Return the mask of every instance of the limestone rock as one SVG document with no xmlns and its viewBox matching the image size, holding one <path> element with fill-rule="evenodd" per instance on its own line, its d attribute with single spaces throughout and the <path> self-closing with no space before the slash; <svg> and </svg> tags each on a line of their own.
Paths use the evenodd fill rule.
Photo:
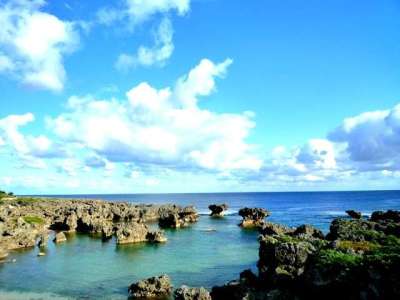
<svg viewBox="0 0 400 300">
<path fill-rule="evenodd" d="M 264 219 L 271 214 L 266 210 L 262 208 L 246 208 L 248 207 L 240 209 L 238 213 L 243 219 L 240 224 L 241 227 L 248 228 L 252 228 L 256 227 L 261 228 L 264 224 Z"/>
<path fill-rule="evenodd" d="M 66 234 L 65 236 L 64 232 L 60 232 L 56 234 L 54 240 L 52 240 L 56 243 L 60 243 L 65 242 L 67 241 Z"/>
<path fill-rule="evenodd" d="M 136 283 L 131 284 L 128 290 L 130 297 L 134 299 L 146 299 L 166 297 L 172 293 L 172 287 L 170 279 L 167 275 L 160 275 L 162 276 L 147 278 L 149 279 L 142 280 Z"/>
<path fill-rule="evenodd" d="M 184 285 L 174 291 L 174 299 L 177 300 L 211 300 L 211 297 L 208 291 L 202 287 L 198 288 L 192 288 Z"/>
<path fill-rule="evenodd" d="M 220 217 L 224 215 L 224 211 L 228 209 L 228 205 L 226 204 L 213 204 L 208 206 L 209 210 L 211 210 L 211 212 L 210 216 Z"/>
</svg>

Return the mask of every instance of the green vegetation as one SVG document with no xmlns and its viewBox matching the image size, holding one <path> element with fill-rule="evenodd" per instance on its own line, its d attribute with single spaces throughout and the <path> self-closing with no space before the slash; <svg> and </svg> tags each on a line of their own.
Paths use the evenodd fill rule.
<svg viewBox="0 0 400 300">
<path fill-rule="evenodd" d="M 15 203 L 20 205 L 24 206 L 38 202 L 42 199 L 39 198 L 25 197 L 18 197 L 15 201 Z"/>
<path fill-rule="evenodd" d="M 30 224 L 44 224 L 45 222 L 41 217 L 35 216 L 24 216 L 23 218 L 25 222 L 29 223 Z"/>
<path fill-rule="evenodd" d="M 340 269 L 344 268 L 348 268 L 355 267 L 361 264 L 362 260 L 362 257 L 358 255 L 344 253 L 340 251 L 332 249 L 320 250 L 318 257 L 317 258 L 317 264 L 320 266 L 329 268 L 330 267 L 336 267 Z"/>
<path fill-rule="evenodd" d="M 361 251 L 368 252 L 376 249 L 380 247 L 380 245 L 376 243 L 367 241 L 350 241 L 346 240 L 348 241 L 339 241 L 338 244 L 338 248 L 345 251 L 348 250 Z"/>
</svg>

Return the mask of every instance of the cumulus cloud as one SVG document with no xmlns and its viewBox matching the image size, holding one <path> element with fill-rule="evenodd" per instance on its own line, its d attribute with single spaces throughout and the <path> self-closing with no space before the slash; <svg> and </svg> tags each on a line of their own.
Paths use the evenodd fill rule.
<svg viewBox="0 0 400 300">
<path fill-rule="evenodd" d="M 135 55 L 132 55 L 124 53 L 119 56 L 115 66 L 119 70 L 126 71 L 133 67 L 140 65 L 145 66 L 159 65 L 163 65 L 170 57 L 173 53 L 174 47 L 172 40 L 173 36 L 173 30 L 171 22 L 168 18 L 164 18 L 161 22 L 157 31 L 154 35 L 154 44 L 152 47 L 140 46 Z"/>
<path fill-rule="evenodd" d="M 62 90 L 66 77 L 66 73 L 63 64 L 63 59 L 64 55 L 73 51 L 76 47 L 79 41 L 79 33 L 74 23 L 64 21 L 53 15 L 42 11 L 46 3 L 44 0 L 10 0 L 0 7 L 0 72 L 9 74 L 24 84 L 30 86 L 58 91 Z"/>
<path fill-rule="evenodd" d="M 234 114 L 220 114 L 199 108 L 198 97 L 210 95 L 215 89 L 215 79 L 225 74 L 231 60 L 216 64 L 209 60 L 205 59 L 185 76 L 179 79 L 174 87 L 158 89 L 145 82 L 139 84 L 128 91 L 124 101 L 110 100 L 97 100 L 90 97 L 72 97 L 68 102 L 69 111 L 51 120 L 50 124 L 56 134 L 63 140 L 80 144 L 112 162 L 134 162 L 140 164 L 152 164 L 178 168 L 198 168 L 216 171 L 247 169 L 255 170 L 260 168 L 262 162 L 253 152 L 253 147 L 245 141 L 251 129 L 255 126 L 250 113 Z"/>
<path fill-rule="evenodd" d="M 341 125 L 329 134 L 329 139 L 337 143 L 342 143 L 346 145 L 346 152 L 350 161 L 356 164 L 358 168 L 366 170 L 381 169 L 400 169 L 400 104 L 391 109 L 378 111 L 368 112 L 363 113 L 357 116 L 345 119 Z"/>
<path fill-rule="evenodd" d="M 46 166 L 44 162 L 39 159 L 42 158 L 48 158 L 63 157 L 66 153 L 63 147 L 59 143 L 55 143 L 45 136 L 43 135 L 36 136 L 30 135 L 25 135 L 21 133 L 20 128 L 34 121 L 34 115 L 31 113 L 20 115 L 10 115 L 0 120 L 0 137 L 5 144 L 13 149 L 17 155 L 21 158 L 21 162 L 28 167 L 43 168 Z"/>
</svg>

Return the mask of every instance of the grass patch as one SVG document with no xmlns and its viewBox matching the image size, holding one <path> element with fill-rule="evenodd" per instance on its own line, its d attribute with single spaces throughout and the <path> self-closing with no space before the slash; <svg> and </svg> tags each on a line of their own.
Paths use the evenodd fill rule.
<svg viewBox="0 0 400 300">
<path fill-rule="evenodd" d="M 362 251 L 367 252 L 375 250 L 379 248 L 381 246 L 377 244 L 372 242 L 366 241 L 339 241 L 338 244 L 338 248 L 341 250 L 347 250 L 351 249 L 355 251 Z"/>
<path fill-rule="evenodd" d="M 20 197 L 13 201 L 16 203 L 16 204 L 24 206 L 31 204 L 36 203 L 42 200 L 40 198 L 24 197 Z"/>
<path fill-rule="evenodd" d="M 355 267 L 361 264 L 362 262 L 362 257 L 356 255 L 344 253 L 343 252 L 332 249 L 327 249 L 325 250 L 321 250 L 318 255 L 317 260 L 317 264 L 324 267 L 336 267 L 340 269 L 343 268 L 348 268 Z"/>
<path fill-rule="evenodd" d="M 23 218 L 25 222 L 29 223 L 30 224 L 44 224 L 45 222 L 41 217 L 35 216 L 24 216 Z"/>
</svg>

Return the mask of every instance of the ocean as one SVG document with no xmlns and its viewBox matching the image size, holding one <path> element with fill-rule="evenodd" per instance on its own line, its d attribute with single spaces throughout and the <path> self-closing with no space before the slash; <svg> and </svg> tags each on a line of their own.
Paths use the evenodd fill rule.
<svg viewBox="0 0 400 300">
<path fill-rule="evenodd" d="M 168 243 L 160 245 L 137 244 L 117 246 L 114 240 L 104 242 L 100 239 L 80 234 L 68 235 L 68 242 L 58 245 L 49 242 L 46 257 L 37 257 L 38 248 L 14 252 L 9 255 L 12 262 L 0 264 L 0 299 L 127 299 L 127 289 L 130 283 L 155 275 L 167 274 L 171 277 L 175 287 L 183 285 L 211 287 L 238 278 L 240 272 L 245 269 L 257 270 L 258 246 L 256 231 L 240 229 L 237 225 L 241 218 L 236 214 L 241 207 L 260 207 L 268 209 L 272 214 L 267 220 L 293 226 L 310 223 L 327 233 L 331 221 L 338 217 L 345 217 L 345 210 L 352 209 L 361 211 L 367 217 L 375 210 L 400 209 L 400 191 L 374 191 L 372 192 L 328 192 L 272 193 L 156 194 L 94 195 L 52 195 L 59 198 L 80 198 L 101 199 L 109 201 L 126 201 L 134 203 L 174 203 L 182 205 L 194 205 L 201 214 L 199 222 L 188 228 L 175 230 L 166 230 Z M 217 219 L 208 217 L 208 205 L 215 203 L 228 203 L 229 209 L 225 218 Z"/>
</svg>

